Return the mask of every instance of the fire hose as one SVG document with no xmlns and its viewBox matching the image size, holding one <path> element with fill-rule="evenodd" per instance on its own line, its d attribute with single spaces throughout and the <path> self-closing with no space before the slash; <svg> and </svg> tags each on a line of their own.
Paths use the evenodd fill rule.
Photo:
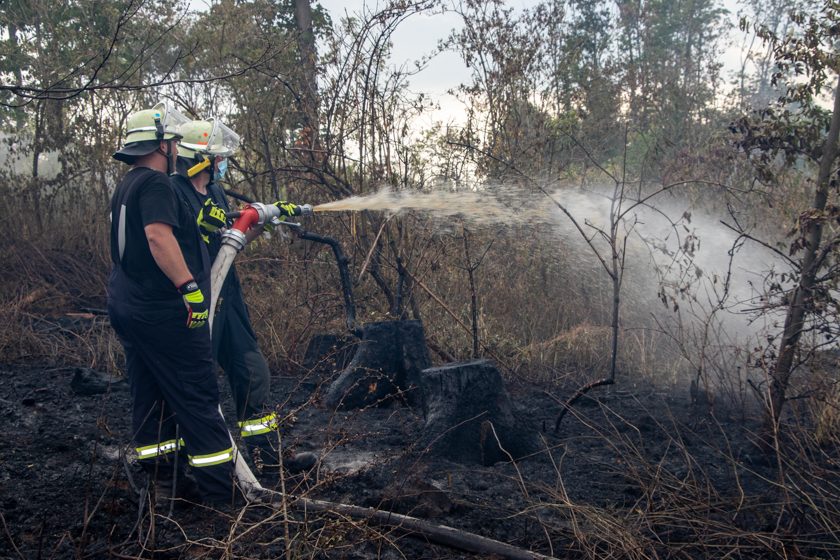
<svg viewBox="0 0 840 560">
<path fill-rule="evenodd" d="M 267 205 L 260 203 L 251 203 L 240 212 L 230 214 L 236 219 L 231 228 L 223 234 L 221 247 L 212 265 L 210 277 L 211 287 L 210 310 L 208 321 L 211 334 L 216 306 L 226 277 L 237 255 L 247 244 L 246 234 L 252 227 L 265 225 L 269 223 L 285 223 L 280 220 L 280 209 L 274 205 Z M 234 468 L 237 479 L 247 499 L 253 501 L 262 499 L 269 491 L 262 487 L 239 451 L 233 436 L 229 433 L 234 456 Z M 312 207 L 307 207 L 310 214 Z M 222 415 L 221 405 L 218 410 Z"/>
<path fill-rule="evenodd" d="M 281 220 L 281 213 L 278 206 L 252 202 L 241 211 L 228 213 L 229 217 L 236 218 L 231 228 L 223 234 L 221 247 L 213 263 L 210 276 L 211 284 L 210 312 L 208 322 L 211 331 L 217 303 L 226 277 L 237 255 L 247 244 L 246 232 L 251 228 L 268 224 L 293 228 L 300 238 L 330 245 L 338 263 L 344 298 L 347 328 L 352 332 L 355 327 L 355 308 L 352 296 L 352 289 L 347 264 L 347 259 L 336 240 L 305 231 L 297 223 Z M 238 450 L 234 438 L 230 435 L 234 456 L 235 474 L 247 498 L 251 501 L 261 499 L 269 491 L 262 487 Z M 303 215 L 312 215 L 311 206 L 303 205 Z"/>
<path fill-rule="evenodd" d="M 514 560 L 551 560 L 551 557 L 519 548 L 499 541 L 446 526 L 389 511 L 305 498 L 293 498 L 280 492 L 264 488 L 257 479 L 239 451 L 233 435 L 229 433 L 233 451 L 235 475 L 248 501 L 275 503 L 276 499 L 289 499 L 293 508 L 305 511 L 322 512 L 362 519 L 401 529 L 408 533 L 419 533 L 440 544 L 475 553 L 496 555 Z M 275 206 L 252 202 L 240 212 L 227 214 L 236 219 L 232 226 L 222 235 L 222 246 L 211 268 L 211 303 L 208 323 L 211 331 L 215 308 L 225 279 L 236 256 L 247 244 L 246 232 L 253 227 L 273 223 L 294 229 L 300 238 L 330 245 L 338 262 L 345 304 L 347 326 L 350 331 L 355 330 L 355 313 L 347 261 L 338 242 L 330 238 L 307 232 L 296 223 L 280 221 L 280 210 Z"/>
</svg>

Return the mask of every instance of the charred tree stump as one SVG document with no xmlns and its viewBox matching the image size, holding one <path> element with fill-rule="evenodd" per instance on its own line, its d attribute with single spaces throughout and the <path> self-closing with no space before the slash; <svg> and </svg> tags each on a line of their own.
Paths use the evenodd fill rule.
<svg viewBox="0 0 840 560">
<path fill-rule="evenodd" d="M 420 405 L 421 395 L 419 390 L 420 372 L 431 365 L 421 321 L 384 321 L 365 324 L 362 328 L 362 338 L 350 363 L 330 386 L 325 397 L 325 404 L 332 408 L 352 409 L 384 404 L 396 396 L 412 405 Z"/>
<path fill-rule="evenodd" d="M 500 461 L 515 460 L 539 450 L 536 432 L 528 428 L 516 415 L 498 369 L 488 360 L 476 360 L 428 369 L 422 372 L 421 385 L 423 393 L 425 424 L 421 444 L 431 452 L 461 463 L 478 463 L 488 466 Z"/>
<path fill-rule="evenodd" d="M 125 379 L 115 379 L 110 377 L 105 373 L 100 372 L 87 368 L 75 368 L 74 376 L 70 384 L 71 388 L 75 394 L 83 396 L 88 396 L 104 394 L 110 391 L 126 391 L 130 389 Z"/>
<path fill-rule="evenodd" d="M 326 333 L 313 335 L 308 344 L 303 361 L 303 366 L 306 370 L 320 372 L 332 372 L 344 370 L 350 362 L 356 349 L 357 339 L 349 335 L 341 335 Z"/>
</svg>

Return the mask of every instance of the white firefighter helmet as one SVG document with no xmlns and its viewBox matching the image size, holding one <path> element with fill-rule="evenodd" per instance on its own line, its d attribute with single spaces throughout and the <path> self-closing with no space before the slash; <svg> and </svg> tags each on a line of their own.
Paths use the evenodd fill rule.
<svg viewBox="0 0 840 560">
<path fill-rule="evenodd" d="M 205 120 L 196 120 L 188 122 L 179 127 L 178 131 L 183 137 L 180 144 L 180 155 L 187 158 L 195 158 L 196 153 L 212 156 L 229 157 L 238 149 L 240 142 L 240 136 L 215 117 Z"/>
<path fill-rule="evenodd" d="M 160 102 L 151 109 L 142 110 L 131 114 L 126 120 L 127 132 L 123 147 L 113 154 L 114 158 L 125 163 L 133 164 L 138 157 L 154 152 L 158 148 L 160 141 L 178 140 L 182 137 L 178 132 L 177 127 L 190 120 L 167 102 Z"/>
</svg>

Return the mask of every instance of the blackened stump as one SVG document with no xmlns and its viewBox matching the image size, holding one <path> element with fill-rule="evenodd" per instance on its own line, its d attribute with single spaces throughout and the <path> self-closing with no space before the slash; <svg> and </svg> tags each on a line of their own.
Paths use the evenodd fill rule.
<svg viewBox="0 0 840 560">
<path fill-rule="evenodd" d="M 125 379 L 114 379 L 110 377 L 105 373 L 100 372 L 86 368 L 75 368 L 74 376 L 70 384 L 71 388 L 76 395 L 89 396 L 103 394 L 109 391 L 128 390 L 128 385 Z"/>
<path fill-rule="evenodd" d="M 325 333 L 313 335 L 307 347 L 303 362 L 304 368 L 309 371 L 326 372 L 334 372 L 345 369 L 351 360 L 356 349 L 357 339 L 349 335 L 341 335 Z"/>
<path fill-rule="evenodd" d="M 362 339 L 351 362 L 330 386 L 325 397 L 325 404 L 332 408 L 351 409 L 383 404 L 396 397 L 415 406 L 421 403 L 419 387 L 420 372 L 432 364 L 425 342 L 423 329 L 421 321 L 385 321 L 365 324 L 362 328 Z"/>
<path fill-rule="evenodd" d="M 516 415 L 498 369 L 488 360 L 476 360 L 423 370 L 421 378 L 424 405 L 425 425 L 421 441 L 421 448 L 458 462 L 492 465 L 500 461 L 515 460 L 538 450 L 537 433 L 529 428 Z"/>
</svg>

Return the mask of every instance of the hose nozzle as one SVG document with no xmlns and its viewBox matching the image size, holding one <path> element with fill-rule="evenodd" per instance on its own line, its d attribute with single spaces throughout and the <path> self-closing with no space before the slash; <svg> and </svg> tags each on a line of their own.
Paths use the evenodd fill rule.
<svg viewBox="0 0 840 560">
<path fill-rule="evenodd" d="M 299 206 L 301 212 L 301 216 L 308 217 L 310 217 L 314 215 L 314 211 L 312 205 L 308 204 L 304 204 Z"/>
</svg>

